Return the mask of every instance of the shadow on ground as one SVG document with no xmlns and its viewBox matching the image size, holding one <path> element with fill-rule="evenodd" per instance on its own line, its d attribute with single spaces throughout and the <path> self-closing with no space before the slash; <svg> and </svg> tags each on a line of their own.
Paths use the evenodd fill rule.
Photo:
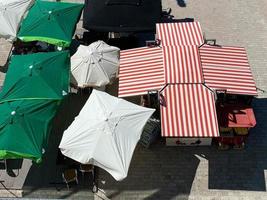
<svg viewBox="0 0 267 200">
<path fill-rule="evenodd" d="M 100 171 L 99 182 L 99 187 L 104 189 L 107 193 L 108 197 L 113 199 L 120 198 L 120 195 L 129 193 L 129 198 L 134 198 L 130 195 L 137 195 L 140 190 L 139 199 L 170 199 L 178 195 L 187 196 L 190 192 L 191 186 L 195 176 L 195 173 L 199 163 L 199 159 L 195 156 L 188 152 L 188 148 L 167 147 L 162 144 L 158 144 L 149 149 L 144 149 L 142 146 L 138 145 L 135 151 L 131 164 L 127 178 L 121 182 L 117 182 L 108 174 L 102 170 Z M 100 181 L 104 179 L 105 184 Z M 135 194 L 131 194 L 132 190 Z"/>
<path fill-rule="evenodd" d="M 118 199 L 125 197 L 151 200 L 158 199 L 187 199 L 192 189 L 192 184 L 200 184 L 204 185 L 204 191 L 221 189 L 228 190 L 266 191 L 266 187 L 264 171 L 267 167 L 267 157 L 265 154 L 267 147 L 266 123 L 267 109 L 267 99 L 255 99 L 254 103 L 255 113 L 257 120 L 257 126 L 251 131 L 245 150 L 237 150 L 219 151 L 215 146 L 207 147 L 165 147 L 163 139 L 159 141 L 148 149 L 138 145 L 133 156 L 129 171 L 128 177 L 124 180 L 120 182 L 115 181 L 107 172 L 99 169 L 98 180 L 99 188 L 103 189 L 108 197 L 114 199 Z M 36 197 L 57 198 L 92 197 L 90 181 L 87 177 L 86 182 L 80 182 L 78 186 L 73 186 L 70 191 L 66 190 L 66 186 L 62 181 L 61 172 L 67 166 L 61 165 L 57 165 L 57 148 L 62 136 L 63 131 L 70 125 L 88 98 L 88 94 L 72 94 L 65 100 L 62 108 L 58 113 L 55 119 L 55 124 L 49 140 L 49 147 L 44 157 L 44 162 L 40 165 L 33 164 L 24 186 L 25 191 L 25 197 Z M 207 169 L 202 166 L 200 172 L 208 175 L 207 180 L 195 180 L 196 171 L 198 170 L 200 162 L 199 157 L 203 158 L 207 165 Z M 116 95 L 116 91 L 111 90 L 111 94 Z"/>
<path fill-rule="evenodd" d="M 208 187 L 204 190 L 235 190 L 258 191 L 266 191 L 266 187 L 264 171 L 267 167 L 267 157 L 265 153 L 267 148 L 267 137 L 266 133 L 267 127 L 266 119 L 267 113 L 267 99 L 255 99 L 254 104 L 257 121 L 257 126 L 251 132 L 245 150 L 237 150 L 219 151 L 215 146 L 207 147 L 167 147 L 162 143 L 158 143 L 148 150 L 139 145 L 136 149 L 130 167 L 128 176 L 123 182 L 117 182 L 107 173 L 100 169 L 99 182 L 99 187 L 106 191 L 107 196 L 113 199 L 118 199 L 126 195 L 130 198 L 138 194 L 140 199 L 154 200 L 159 199 L 171 199 L 175 198 L 187 199 L 190 193 L 197 169 L 199 165 L 200 161 L 198 157 L 204 158 L 208 163 L 208 169 L 202 169 L 208 172 Z M 207 182 L 202 182 L 196 181 L 196 184 L 207 184 Z"/>
<path fill-rule="evenodd" d="M 47 148 L 43 158 L 43 162 L 40 164 L 33 164 L 29 172 L 23 188 L 25 197 L 34 198 L 73 198 L 77 195 L 80 197 L 89 197 L 93 195 L 91 192 L 92 184 L 92 177 L 86 176 L 82 177 L 81 174 L 78 174 L 79 181 L 79 185 L 73 184 L 68 192 L 66 185 L 63 181 L 62 176 L 62 172 L 67 168 L 73 168 L 73 163 L 63 163 L 59 162 L 58 152 L 59 152 L 58 146 L 61 140 L 64 130 L 67 129 L 74 119 L 78 114 L 88 98 L 89 94 L 87 91 L 83 91 L 77 94 L 71 94 L 63 101 L 62 105 L 57 114 L 54 120 L 53 127 L 49 140 L 48 148 Z"/>
<path fill-rule="evenodd" d="M 248 139 L 246 149 L 242 151 L 211 152 L 207 155 L 209 162 L 209 188 L 212 189 L 243 190 L 254 191 L 266 191 L 266 184 L 265 180 L 264 171 L 267 167 L 267 158 L 266 154 L 267 144 L 267 136 L 266 132 L 267 128 L 266 118 L 267 114 L 267 99 L 255 99 L 253 103 L 254 107 L 254 111 L 256 116 L 257 124 L 255 128 L 251 129 L 250 135 Z"/>
</svg>

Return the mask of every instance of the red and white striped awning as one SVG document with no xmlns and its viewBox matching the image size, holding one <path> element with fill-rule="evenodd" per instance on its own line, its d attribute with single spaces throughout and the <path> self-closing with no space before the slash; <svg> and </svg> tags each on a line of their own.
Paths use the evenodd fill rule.
<svg viewBox="0 0 267 200">
<path fill-rule="evenodd" d="M 202 84 L 176 84 L 174 85 L 169 85 L 162 91 L 161 96 L 161 124 L 162 130 L 161 134 L 165 137 L 215 137 L 219 136 L 218 124 L 217 119 L 215 104 L 214 93 Z"/>
<path fill-rule="evenodd" d="M 136 49 L 125 50 L 121 51 L 120 58 L 119 83 L 119 97 L 132 96 L 146 94 L 150 90 L 161 90 L 166 84 L 191 83 L 203 83 L 204 81 L 200 61 L 198 48 L 195 44 L 188 46 L 174 46 L 152 47 L 134 48 Z"/>
<path fill-rule="evenodd" d="M 165 73 L 165 83 L 203 83 L 204 81 L 203 77 L 198 48 L 198 46 L 194 45 L 190 45 L 188 46 L 163 46 L 163 57 Z"/>
<path fill-rule="evenodd" d="M 216 90 L 224 90 L 228 93 L 234 94 L 257 95 L 256 85 L 254 80 L 252 74 L 245 49 L 241 47 L 215 46 L 204 45 L 199 49 L 202 66 L 205 84 L 209 87 Z"/>
<path fill-rule="evenodd" d="M 202 33 L 201 27 L 199 22 L 184 22 L 182 23 L 160 23 L 156 24 L 156 30 L 157 40 L 158 38 L 161 42 L 162 47 L 163 46 L 178 45 L 201 45 L 204 43 L 204 39 Z"/>
<path fill-rule="evenodd" d="M 163 56 L 162 49 L 158 47 L 141 47 L 143 48 L 138 48 L 120 51 L 120 58 L 119 81 L 119 87 L 118 96 L 121 97 L 140 95 L 146 94 L 150 90 L 160 90 L 164 86 L 165 82 L 163 62 Z"/>
</svg>

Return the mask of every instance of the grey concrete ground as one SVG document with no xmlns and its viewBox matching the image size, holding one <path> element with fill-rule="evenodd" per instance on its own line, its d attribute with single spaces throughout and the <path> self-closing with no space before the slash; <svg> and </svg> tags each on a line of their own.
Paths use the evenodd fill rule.
<svg viewBox="0 0 267 200">
<path fill-rule="evenodd" d="M 198 200 L 205 199 L 238 200 L 253 199 L 262 200 L 267 199 L 266 187 L 267 173 L 267 137 L 266 133 L 267 127 L 267 91 L 267 70 L 264 70 L 267 66 L 267 0 L 252 1 L 248 0 L 187 0 L 186 7 L 181 7 L 181 0 L 163 0 L 163 8 L 171 7 L 175 19 L 192 18 L 200 22 L 207 38 L 216 39 L 218 44 L 244 46 L 247 50 L 248 56 L 256 83 L 259 90 L 259 96 L 254 102 L 257 125 L 251 132 L 246 149 L 242 151 L 232 150 L 222 152 L 213 147 L 166 147 L 160 141 L 149 149 L 145 149 L 141 146 L 137 146 L 129 171 L 129 175 L 123 182 L 116 182 L 106 171 L 99 170 L 99 186 L 107 197 L 113 199 L 187 199 Z M 87 186 L 80 188 L 74 187 L 69 191 L 59 185 L 60 191 L 55 190 L 58 186 L 50 184 L 60 180 L 59 173 L 55 171 L 60 169 L 45 160 L 41 166 L 32 166 L 24 185 L 25 197 L 46 198 L 92 199 L 93 195 Z M 55 147 L 60 137 L 61 129 L 55 129 L 50 138 L 50 145 Z M 0 40 L 0 57 L 3 61 L 3 55 L 8 46 Z M 52 151 L 46 154 L 46 159 L 56 159 Z M 69 122 L 65 122 L 62 127 L 67 126 Z M 95 196 L 95 200 L 102 198 Z M 58 123 L 63 123 L 59 119 Z"/>
</svg>

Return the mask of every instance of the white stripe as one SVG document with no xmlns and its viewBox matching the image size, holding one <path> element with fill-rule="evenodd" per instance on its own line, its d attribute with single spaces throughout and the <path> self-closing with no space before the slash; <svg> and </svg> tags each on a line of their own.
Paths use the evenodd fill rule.
<svg viewBox="0 0 267 200">
<path fill-rule="evenodd" d="M 152 90 L 157 89 L 157 90 L 163 87 L 165 78 L 164 77 L 163 58 L 162 49 L 158 47 L 151 48 L 147 47 L 142 48 L 138 48 L 129 50 L 125 50 L 121 51 L 120 65 L 119 76 L 119 96 L 131 96 L 139 94 L 146 94 L 148 90 Z"/>
<path fill-rule="evenodd" d="M 207 133 L 206 131 L 205 136 L 211 135 L 212 131 L 212 125 L 211 123 L 213 122 L 212 115 L 214 113 L 208 113 L 208 110 L 211 110 L 210 106 L 212 106 L 208 104 L 208 101 L 206 95 L 208 95 L 208 97 L 210 100 L 211 103 L 211 97 L 209 91 L 207 91 L 208 89 L 202 86 L 203 94 L 205 98 L 204 102 L 203 102 L 205 106 L 204 112 L 205 110 L 205 115 L 207 116 L 207 120 L 206 122 L 208 126 L 207 129 Z"/>
<path fill-rule="evenodd" d="M 200 48 L 200 56 L 202 64 L 205 82 L 209 87 L 214 88 L 226 88 L 228 93 L 230 91 L 233 92 L 245 94 L 246 93 L 250 95 L 252 93 L 256 93 L 256 87 L 249 64 L 247 58 L 246 52 L 244 48 L 226 47 L 218 48 L 220 47 L 214 47 L 205 45 Z"/>
<path fill-rule="evenodd" d="M 171 51 L 172 51 L 174 56 L 172 60 L 172 64 L 173 62 L 172 66 L 173 70 L 172 68 L 173 72 L 175 68 L 175 73 L 173 73 L 174 75 L 174 79 L 172 80 L 177 80 L 174 82 L 178 82 L 179 80 L 179 69 L 178 65 L 179 67 L 178 60 L 178 50 L 177 48 L 173 48 L 172 46 Z"/>
<path fill-rule="evenodd" d="M 172 113 L 170 112 L 168 112 L 169 126 L 168 124 L 170 131 L 170 135 L 173 136 L 175 135 L 175 132 L 172 126 L 172 123 L 170 123 L 173 119 Z M 167 91 L 168 93 L 168 105 L 172 105 L 173 108 L 173 95 L 170 94 L 173 94 L 172 88 L 169 88 L 171 89 Z"/>
<path fill-rule="evenodd" d="M 210 85 L 210 87 L 216 89 L 220 88 L 224 88 L 228 90 L 229 89 L 238 91 L 242 91 L 245 92 L 249 90 L 252 91 L 256 91 L 255 88 L 256 87 L 250 86 L 246 86 L 234 85 L 230 85 L 229 83 L 229 85 L 217 83 L 218 84 L 211 82 L 206 82 L 207 85 Z"/>
<path fill-rule="evenodd" d="M 199 136 L 203 136 L 205 134 L 202 131 L 202 127 L 203 125 L 202 120 L 204 119 L 202 115 L 203 113 L 201 109 L 202 109 L 201 104 L 201 99 L 198 98 L 201 98 L 201 91 L 199 91 L 199 89 L 198 85 L 195 85 L 194 94 L 195 92 L 196 100 L 195 102 L 196 106 L 197 110 L 196 110 L 198 117 L 198 122 Z"/>
<path fill-rule="evenodd" d="M 214 99 L 213 93 L 206 88 L 201 84 L 195 84 L 191 85 L 183 84 L 177 85 L 170 85 L 165 88 L 162 94 L 166 98 L 167 102 L 167 107 L 165 108 L 161 105 L 161 117 L 163 126 L 165 127 L 162 132 L 162 136 L 173 137 L 171 136 L 180 137 L 183 135 L 186 137 L 209 137 L 218 136 L 219 131 L 218 130 L 217 120 L 215 108 Z M 208 98 L 211 104 L 208 106 Z M 191 118 L 189 112 L 193 114 Z M 180 108 L 182 115 L 179 114 Z M 175 108 L 175 102 L 178 105 Z M 193 94 L 195 94 L 195 98 L 193 98 Z M 194 105 L 196 106 L 196 110 L 194 109 Z M 205 116 L 207 116 L 207 120 L 205 120 Z M 183 131 L 181 127 L 185 127 Z M 172 110 L 174 113 L 170 114 Z M 206 98 L 205 94 L 208 94 Z M 177 118 L 175 114 L 175 113 L 177 113 Z M 169 120 L 166 120 L 168 116 Z M 171 129 L 173 125 L 174 129 Z M 169 127 L 170 131 L 167 131 Z M 201 131 L 203 128 L 204 132 Z M 207 126 L 204 125 L 207 124 Z"/>
<path fill-rule="evenodd" d="M 163 67 L 162 69 L 162 65 L 156 65 L 158 66 L 153 65 L 155 66 L 142 66 L 142 68 L 137 68 L 137 67 L 135 68 L 131 67 L 128 69 L 126 69 L 120 70 L 120 74 L 118 75 L 123 76 L 130 74 L 135 74 L 138 73 L 139 75 L 141 70 L 141 73 L 153 73 L 155 71 L 160 71 L 164 72 Z"/>
<path fill-rule="evenodd" d="M 195 135 L 193 134 L 198 134 L 197 130 L 198 130 L 196 125 L 197 123 L 197 121 L 194 107 L 195 103 L 195 101 L 193 97 L 193 93 L 195 92 L 193 87 L 190 91 L 189 89 L 189 94 L 188 96 L 190 104 L 192 117 L 192 133 L 189 135 L 192 137 Z"/>
<path fill-rule="evenodd" d="M 156 27 L 156 34 L 158 38 L 162 41 L 162 46 L 169 45 L 199 45 L 203 44 L 203 38 L 201 28 L 199 23 L 197 22 L 188 22 L 186 23 L 167 23 L 157 24 Z M 198 26 L 200 30 L 200 34 L 198 31 Z"/>
<path fill-rule="evenodd" d="M 185 105 L 186 105 L 184 101 L 184 97 L 185 95 L 183 89 L 184 91 L 184 85 L 181 85 L 180 89 L 182 89 L 181 93 L 180 91 L 180 97 L 179 101 L 180 99 L 180 104 L 179 104 L 181 108 L 183 116 L 182 116 L 180 120 L 182 121 L 180 123 L 184 124 L 183 125 L 183 132 L 182 134 L 186 136 L 188 132 L 188 130 L 186 124 L 186 120 L 185 115 L 187 115 L 187 112 L 186 114 L 184 107 L 185 109 Z"/>
<path fill-rule="evenodd" d="M 185 118 L 188 124 L 188 125 L 186 124 L 188 131 L 186 134 L 188 135 L 186 136 L 192 137 L 194 133 L 193 132 L 192 127 L 192 123 L 191 119 L 192 120 L 189 114 L 190 110 L 191 105 L 192 107 L 192 102 L 188 101 L 190 100 L 188 91 L 190 92 L 191 89 L 192 91 L 192 87 L 191 83 L 190 85 L 187 90 L 187 87 L 185 87 L 185 94 L 184 94 L 186 99 L 185 103 L 187 111 L 185 114 L 185 116 L 188 116 Z"/>
<path fill-rule="evenodd" d="M 239 63 L 237 64 L 242 63 L 248 65 L 249 65 L 247 60 L 242 59 L 235 57 L 230 57 L 232 58 L 226 57 L 228 58 L 222 57 L 215 57 L 201 56 L 203 64 L 204 63 L 215 62 L 215 61 L 217 62 L 226 63 L 226 64 L 234 62 L 232 63 Z"/>
</svg>

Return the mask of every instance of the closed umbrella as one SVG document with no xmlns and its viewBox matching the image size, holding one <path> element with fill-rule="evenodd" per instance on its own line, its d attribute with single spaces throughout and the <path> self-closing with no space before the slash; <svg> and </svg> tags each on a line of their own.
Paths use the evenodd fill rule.
<svg viewBox="0 0 267 200">
<path fill-rule="evenodd" d="M 58 107 L 59 101 L 37 100 L 20 100 L 16 101 L 0 103 L 0 159 L 7 159 L 26 158 L 31 159 L 37 162 L 41 162 L 43 148 L 47 147 L 47 141 L 51 127 L 51 121 Z"/>
<path fill-rule="evenodd" d="M 155 31 L 155 24 L 160 21 L 162 10 L 161 0 L 86 0 L 85 5 L 83 19 L 83 27 L 88 30 L 108 32 L 136 32 Z"/>
<path fill-rule="evenodd" d="M 92 94 L 74 121 L 64 133 L 59 147 L 64 155 L 86 165 L 86 163 L 96 165 L 110 173 L 116 180 L 123 180 L 127 175 L 129 166 L 136 145 L 142 132 L 144 126 L 149 118 L 153 114 L 154 109 L 147 108 L 139 106 L 122 99 L 110 95 L 104 92 L 93 90 Z"/>
<path fill-rule="evenodd" d="M 53 2 L 38 0 L 30 10 L 27 16 L 23 21 L 20 28 L 18 35 L 19 39 L 26 42 L 33 41 L 40 41 L 55 45 L 60 46 L 66 47 L 70 45 L 72 37 L 76 28 L 76 24 L 79 20 L 83 6 L 83 4 L 70 3 L 62 2 Z"/>
<path fill-rule="evenodd" d="M 98 87 L 104 86 L 110 83 L 116 76 L 118 70 L 119 62 L 119 53 L 120 49 L 116 47 L 110 46 L 102 41 L 96 41 L 88 46 L 80 45 L 77 51 L 71 58 L 71 71 L 72 75 L 71 78 L 71 82 L 79 87 L 97 86 Z"/>
<path fill-rule="evenodd" d="M 59 100 L 63 98 L 68 92 L 69 82 L 69 68 L 70 70 L 69 51 L 59 51 L 61 52 L 38 53 L 34 54 L 20 55 L 12 56 L 9 67 L 0 96 L 0 102 L 6 101 L 10 101 L 20 99 L 48 99 Z"/>
<path fill-rule="evenodd" d="M 13 41 L 17 36 L 17 32 L 19 28 L 22 19 L 24 15 L 30 7 L 33 4 L 34 0 L 0 0 L 0 37 L 2 37 L 11 41 Z"/>
</svg>

